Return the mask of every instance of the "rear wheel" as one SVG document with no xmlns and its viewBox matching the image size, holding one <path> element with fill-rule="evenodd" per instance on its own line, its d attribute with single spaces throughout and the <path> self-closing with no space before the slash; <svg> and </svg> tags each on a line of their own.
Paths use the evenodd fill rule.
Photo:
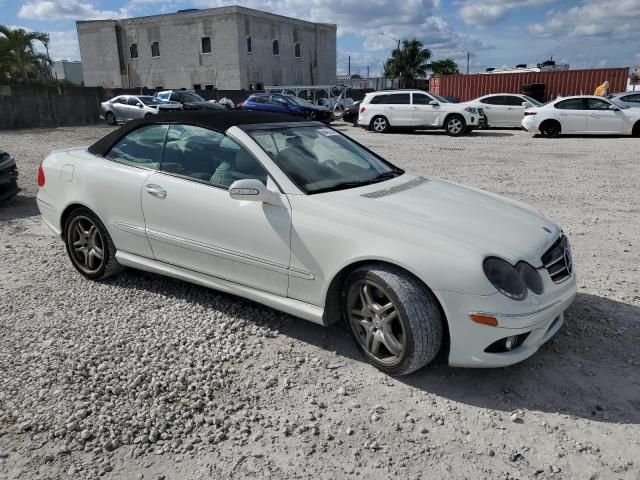
<svg viewBox="0 0 640 480">
<path fill-rule="evenodd" d="M 419 281 L 405 272 L 392 266 L 372 264 L 355 270 L 347 277 L 342 295 L 343 311 L 355 340 L 369 362 L 389 375 L 406 375 L 426 365 L 435 358 L 442 344 L 444 332 L 441 313 L 436 300 L 432 293 Z"/>
<path fill-rule="evenodd" d="M 85 208 L 78 208 L 69 215 L 64 227 L 64 238 L 67 252 L 75 268 L 85 277 L 92 280 L 101 280 L 122 270 L 122 268 L 115 258 L 116 249 L 105 227 L 93 212 Z"/>
<path fill-rule="evenodd" d="M 114 126 L 117 123 L 115 115 L 111 112 L 107 112 L 105 116 L 106 122 L 107 120 L 108 125 Z"/>
<path fill-rule="evenodd" d="M 150 113 L 148 113 L 144 115 L 144 118 L 147 119 L 151 117 L 153 115 Z"/>
<path fill-rule="evenodd" d="M 388 120 L 382 116 L 377 116 L 372 119 L 370 127 L 373 131 L 379 133 L 385 133 L 389 131 L 390 127 Z"/>
<path fill-rule="evenodd" d="M 467 133 L 467 128 L 465 120 L 462 116 L 458 115 L 451 115 L 446 119 L 445 124 L 445 129 L 447 134 L 451 136 L 460 136 Z"/>
<path fill-rule="evenodd" d="M 640 121 L 637 121 L 632 130 L 632 135 L 635 137 L 640 137 Z"/>
<path fill-rule="evenodd" d="M 555 120 L 545 120 L 540 126 L 539 130 L 541 135 L 546 138 L 554 138 L 560 135 L 561 131 L 561 126 L 559 122 Z"/>
</svg>

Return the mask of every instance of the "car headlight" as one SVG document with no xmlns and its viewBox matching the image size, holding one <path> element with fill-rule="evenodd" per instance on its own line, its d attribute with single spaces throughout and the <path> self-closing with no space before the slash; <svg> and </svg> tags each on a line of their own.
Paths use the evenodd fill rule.
<svg viewBox="0 0 640 480">
<path fill-rule="evenodd" d="M 496 257 L 488 257 L 483 263 L 483 269 L 487 278 L 497 290 L 511 299 L 520 301 L 525 299 L 527 295 L 527 286 L 520 273 L 516 268 L 504 260 Z"/>
<path fill-rule="evenodd" d="M 473 114 L 477 114 L 478 112 L 477 108 L 471 107 L 466 107 L 465 110 L 466 111 Z"/>
<path fill-rule="evenodd" d="M 533 292 L 539 295 L 543 293 L 544 289 L 544 286 L 542 278 L 537 270 L 533 266 L 523 261 L 521 261 L 516 264 L 516 268 L 527 287 Z"/>
</svg>

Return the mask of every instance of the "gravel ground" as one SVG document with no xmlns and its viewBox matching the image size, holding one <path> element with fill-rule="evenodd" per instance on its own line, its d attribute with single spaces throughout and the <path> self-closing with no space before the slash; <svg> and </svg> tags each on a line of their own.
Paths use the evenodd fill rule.
<svg viewBox="0 0 640 480">
<path fill-rule="evenodd" d="M 640 215 L 638 138 L 588 138 L 538 139 L 520 131 L 480 131 L 459 140 L 437 133 L 375 135 L 338 123 L 340 129 L 407 170 L 477 186 L 529 202 L 559 222 L 571 238 L 579 281 L 579 294 L 559 334 L 530 359 L 514 367 L 492 370 L 452 369 L 441 363 L 401 379 L 388 378 L 365 363 L 343 327 L 323 328 L 240 299 L 181 282 L 131 270 L 102 284 L 85 281 L 69 264 L 62 245 L 42 224 L 34 201 L 37 163 L 52 149 L 88 144 L 110 131 L 105 126 L 0 132 L 0 145 L 17 157 L 23 193 L 0 207 L 0 478 L 167 478 L 306 478 L 625 479 L 640 480 Z"/>
</svg>

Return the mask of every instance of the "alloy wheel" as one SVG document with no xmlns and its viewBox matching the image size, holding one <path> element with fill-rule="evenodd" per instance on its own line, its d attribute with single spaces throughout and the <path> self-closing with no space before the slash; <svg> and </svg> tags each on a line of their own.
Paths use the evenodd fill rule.
<svg viewBox="0 0 640 480">
<path fill-rule="evenodd" d="M 384 288 L 370 280 L 365 279 L 352 284 L 348 293 L 348 320 L 357 340 L 367 353 L 386 366 L 394 366 L 401 362 L 405 354 L 407 336 L 398 309 Z"/>
<path fill-rule="evenodd" d="M 464 126 L 461 120 L 457 118 L 451 118 L 447 124 L 447 128 L 450 133 L 456 135 L 460 133 L 463 130 Z"/>
<path fill-rule="evenodd" d="M 376 118 L 373 122 L 373 127 L 374 131 L 379 132 L 383 132 L 386 130 L 387 126 L 387 122 L 384 118 L 378 117 L 380 118 Z"/>
<path fill-rule="evenodd" d="M 93 274 L 99 271 L 104 262 L 104 241 L 96 224 L 88 217 L 81 215 L 72 219 L 67 230 L 67 241 L 69 245 L 69 251 L 76 266 L 81 270 L 87 274 Z"/>
</svg>

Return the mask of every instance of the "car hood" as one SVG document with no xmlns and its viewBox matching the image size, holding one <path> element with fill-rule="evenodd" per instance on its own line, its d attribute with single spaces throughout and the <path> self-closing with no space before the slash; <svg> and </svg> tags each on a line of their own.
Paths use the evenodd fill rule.
<svg viewBox="0 0 640 480">
<path fill-rule="evenodd" d="M 440 237 L 443 241 L 454 242 L 465 248 L 479 252 L 483 256 L 497 255 L 514 263 L 523 259 L 536 267 L 541 266 L 541 256 L 559 236 L 560 228 L 534 208 L 526 204 L 477 189 L 437 179 L 405 174 L 395 179 L 363 187 L 322 194 L 330 202 L 338 202 L 341 209 L 346 209 L 357 215 L 369 218 L 373 230 L 383 225 L 406 238 L 420 243 L 424 237 Z"/>
</svg>

